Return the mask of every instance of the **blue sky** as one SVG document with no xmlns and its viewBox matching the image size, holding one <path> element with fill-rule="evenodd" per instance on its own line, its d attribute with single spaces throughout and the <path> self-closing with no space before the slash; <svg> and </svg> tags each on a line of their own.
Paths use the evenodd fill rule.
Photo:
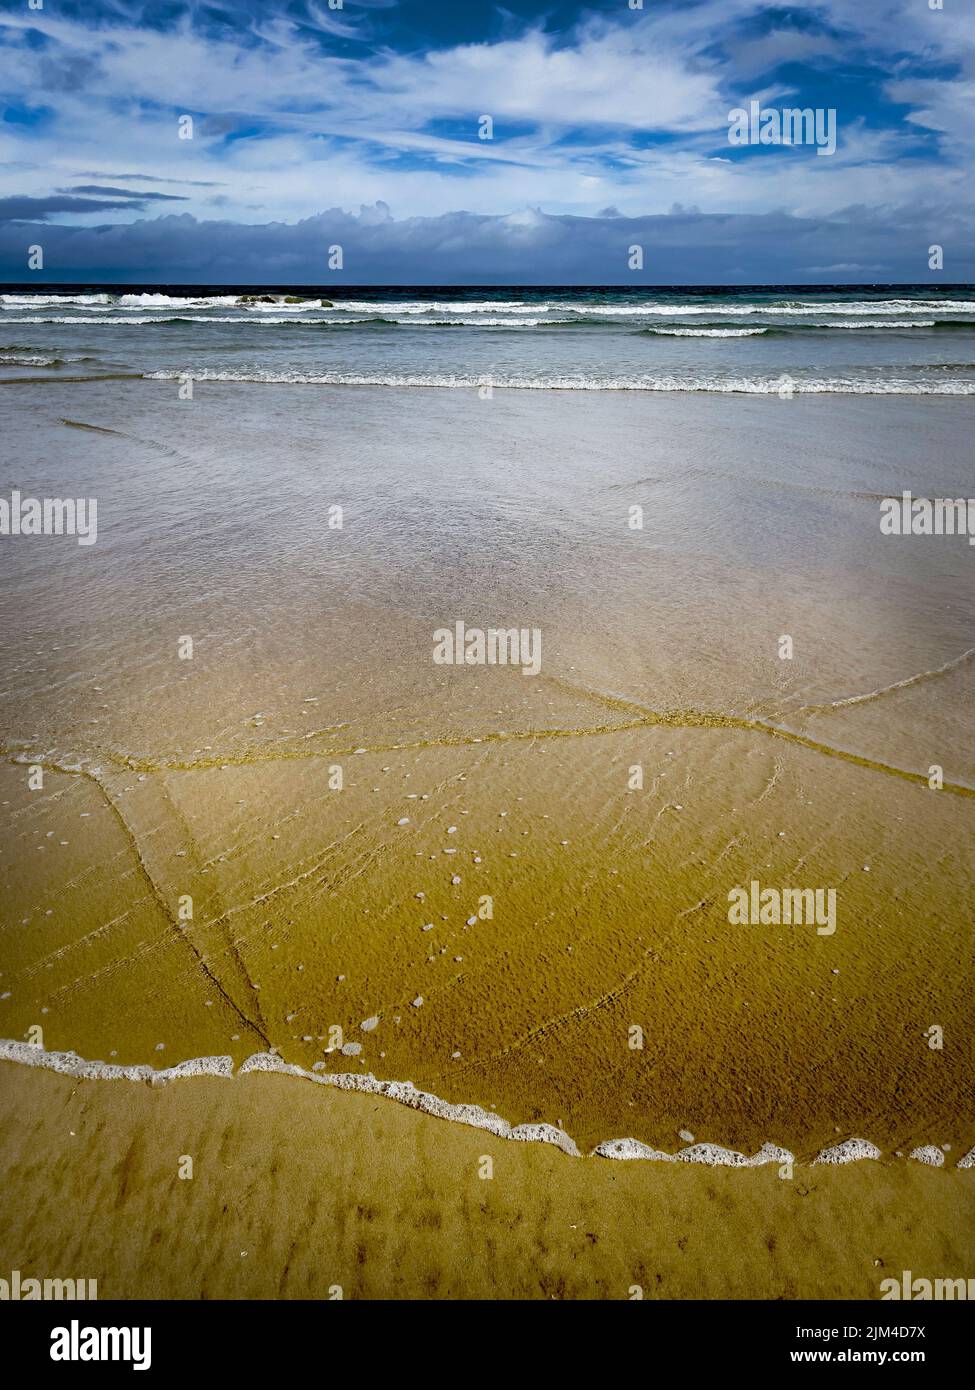
<svg viewBox="0 0 975 1390">
<path fill-rule="evenodd" d="M 327 247 L 342 244 L 345 283 L 602 283 L 926 281 L 974 279 L 975 5 L 965 0 L 837 0 L 788 7 L 763 0 L 642 0 L 600 0 L 590 5 L 459 0 L 232 0 L 225 3 L 47 0 L 0 1 L 0 278 L 28 281 L 27 246 L 44 247 L 45 279 L 316 282 L 326 279 Z M 756 98 L 765 107 L 835 108 L 838 147 L 825 158 L 809 145 L 733 146 L 728 139 L 728 112 Z M 944 271 L 928 270 L 928 246 L 944 245 Z M 627 265 L 632 244 L 645 248 L 642 273 Z M 191 116 L 193 139 L 179 139 L 180 117 Z M 493 139 L 477 138 L 484 115 L 493 121 Z"/>
</svg>

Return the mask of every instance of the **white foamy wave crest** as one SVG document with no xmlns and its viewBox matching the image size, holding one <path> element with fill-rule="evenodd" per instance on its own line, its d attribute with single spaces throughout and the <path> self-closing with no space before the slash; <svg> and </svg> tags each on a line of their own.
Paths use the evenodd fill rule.
<svg viewBox="0 0 975 1390">
<path fill-rule="evenodd" d="M 80 305 L 91 308 L 102 306 L 111 306 L 115 298 L 109 294 L 73 295 L 41 292 L 28 294 L 6 293 L 0 295 L 0 306 L 13 309 L 47 307 L 57 305 Z"/>
<path fill-rule="evenodd" d="M 350 324 L 362 322 L 356 319 L 337 319 L 333 317 L 313 319 L 279 315 L 262 318 L 252 317 L 210 315 L 197 313 L 183 317 L 175 313 L 169 317 L 136 315 L 92 317 L 80 315 L 70 317 L 64 316 L 41 317 L 37 316 L 10 318 L 0 317 L 0 324 L 35 325 L 49 324 L 101 326 L 106 325 L 135 326 L 148 325 L 163 326 L 168 322 L 203 323 L 255 324 L 276 326 L 282 324 L 306 324 L 310 323 L 333 324 L 339 323 Z M 297 306 L 288 306 L 291 310 Z"/>
<path fill-rule="evenodd" d="M 339 300 L 335 298 L 332 302 L 336 309 L 387 316 L 402 314 L 416 315 L 429 313 L 454 314 L 508 313 L 528 310 L 534 313 L 542 313 L 551 311 L 550 305 L 530 304 L 524 301 L 383 301 Z"/>
<path fill-rule="evenodd" d="M 817 328 L 851 330 L 904 330 L 934 327 L 936 321 L 932 319 L 921 320 L 866 320 L 856 321 L 830 320 L 810 326 Z M 975 321 L 971 326 L 975 329 Z"/>
<path fill-rule="evenodd" d="M 46 357 L 22 355 L 14 353 L 0 352 L 0 366 L 35 366 L 42 367 L 59 365 L 59 359 Z"/>
<path fill-rule="evenodd" d="M 234 295 L 208 296 L 170 296 L 159 293 L 142 293 L 138 294 L 121 294 L 112 306 L 122 309 L 147 309 L 170 310 L 180 308 L 213 307 L 228 307 L 236 305 L 238 297 Z"/>
<path fill-rule="evenodd" d="M 240 325 L 245 321 L 248 328 L 253 325 L 265 326 L 321 324 L 357 324 L 365 321 L 351 318 L 320 317 L 316 318 L 295 317 L 293 311 L 302 306 L 280 306 L 282 311 L 262 317 L 248 314 L 246 321 L 239 316 L 195 314 L 191 317 L 180 318 L 174 321 L 185 323 L 227 323 Z M 316 305 L 315 310 L 320 316 L 324 311 Z M 151 320 L 155 322 L 165 322 L 168 320 Z"/>
<path fill-rule="evenodd" d="M 832 301 L 811 302 L 785 301 L 764 303 L 746 302 L 720 304 L 698 301 L 675 304 L 661 304 L 650 301 L 640 304 L 590 304 L 578 303 L 564 307 L 573 313 L 611 317 L 646 316 L 680 317 L 697 315 L 740 316 L 761 314 L 776 317 L 798 317 L 828 315 L 863 317 L 880 314 L 889 315 L 952 313 L 975 313 L 975 301 L 954 301 L 898 299 L 854 302 Z"/>
<path fill-rule="evenodd" d="M 690 337 L 700 338 L 705 337 L 744 337 L 762 335 L 768 331 L 765 327 L 725 328 L 688 328 L 676 327 L 670 328 L 654 327 L 647 330 L 657 336 Z"/>
<path fill-rule="evenodd" d="M 376 386 L 414 388 L 476 389 L 490 384 L 494 389 L 600 391 L 680 392 L 773 395 L 783 391 L 783 378 L 676 377 L 672 376 L 623 378 L 480 376 L 472 375 L 326 372 L 314 373 L 299 372 L 186 370 L 199 382 L 247 383 L 277 385 Z M 792 381 L 789 388 L 796 394 L 913 395 L 975 395 L 975 380 L 920 381 L 907 379 L 804 378 Z M 145 380 L 179 380 L 182 372 L 162 370 L 143 374 Z"/>
<path fill-rule="evenodd" d="M 60 306 L 92 310 L 125 310 L 134 309 L 171 310 L 181 308 L 235 306 L 239 300 L 237 295 L 188 296 L 168 295 L 162 293 L 78 294 L 39 293 L 26 294 L 0 294 L 0 306 L 16 310 Z"/>
<path fill-rule="evenodd" d="M 456 317 L 418 320 L 396 319 L 397 323 L 405 326 L 420 327 L 465 326 L 469 328 L 502 327 L 506 328 L 547 326 L 564 323 L 570 321 L 563 319 L 520 318 L 487 318 L 482 316 L 471 320 Z"/>
<path fill-rule="evenodd" d="M 101 325 L 110 324 L 132 326 L 143 324 L 157 323 L 161 321 L 151 317 L 134 317 L 112 316 L 96 317 L 85 315 L 75 316 L 32 316 L 0 317 L 0 324 L 33 325 Z"/>
</svg>

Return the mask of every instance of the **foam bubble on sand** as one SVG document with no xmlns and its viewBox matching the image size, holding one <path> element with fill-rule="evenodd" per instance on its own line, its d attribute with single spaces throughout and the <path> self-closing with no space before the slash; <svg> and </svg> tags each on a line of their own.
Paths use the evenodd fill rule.
<svg viewBox="0 0 975 1390">
<path fill-rule="evenodd" d="M 662 1151 L 653 1149 L 640 1141 L 629 1138 L 601 1142 L 593 1151 L 594 1155 L 623 1161 L 640 1159 L 647 1160 L 669 1162 L 675 1161 L 674 1156 Z"/>
<path fill-rule="evenodd" d="M 914 1148 L 909 1155 L 909 1159 L 935 1167 L 940 1167 L 944 1166 L 945 1156 L 941 1149 L 933 1145 L 928 1145 Z"/>
<path fill-rule="evenodd" d="M 748 1157 L 736 1151 L 726 1149 L 716 1145 L 699 1143 L 679 1151 L 676 1156 L 679 1161 L 701 1163 L 711 1166 L 758 1167 L 769 1164 L 794 1163 L 794 1156 L 787 1150 L 766 1142 L 756 1154 Z"/>
<path fill-rule="evenodd" d="M 709 1166 L 757 1167 L 772 1163 L 794 1162 L 794 1157 L 789 1151 L 766 1142 L 755 1155 L 749 1157 L 739 1152 L 708 1143 L 698 1143 L 671 1154 L 651 1148 L 642 1142 L 629 1138 L 602 1142 L 593 1151 L 595 1155 L 620 1160 L 634 1160 L 638 1159 L 665 1162 L 684 1162 L 702 1164 Z"/>
<path fill-rule="evenodd" d="M 880 1159 L 882 1155 L 880 1150 L 866 1139 L 854 1138 L 845 1141 L 837 1146 L 822 1150 L 813 1161 L 816 1164 L 840 1165 L 865 1159 Z"/>
<path fill-rule="evenodd" d="M 538 1142 L 552 1144 L 571 1156 L 579 1156 L 578 1148 L 570 1137 L 557 1127 L 542 1123 L 521 1124 L 511 1130 L 507 1137 L 524 1142 Z"/>
</svg>

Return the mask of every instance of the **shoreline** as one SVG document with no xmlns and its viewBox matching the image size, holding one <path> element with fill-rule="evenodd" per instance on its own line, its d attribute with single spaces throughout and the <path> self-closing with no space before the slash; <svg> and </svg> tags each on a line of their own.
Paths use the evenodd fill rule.
<svg viewBox="0 0 975 1390">
<path fill-rule="evenodd" d="M 975 1167 L 975 1145 L 953 1163 L 945 1159 L 949 1145 L 929 1144 L 915 1147 L 910 1154 L 885 1154 L 871 1141 L 854 1135 L 821 1149 L 805 1164 L 788 1150 L 766 1140 L 751 1157 L 719 1144 L 688 1141 L 682 1149 L 669 1153 L 628 1137 L 600 1141 L 588 1153 L 580 1151 L 569 1134 L 552 1124 L 525 1123 L 514 1126 L 500 1116 L 475 1104 L 453 1103 L 415 1087 L 411 1081 L 382 1080 L 370 1074 L 314 1072 L 287 1062 L 275 1053 L 256 1053 L 235 1068 L 230 1055 L 191 1058 L 159 1070 L 146 1064 L 115 1064 L 81 1058 L 72 1051 L 49 1051 L 38 1045 L 0 1038 L 0 1061 L 88 1081 L 127 1081 L 157 1087 L 196 1077 L 232 1080 L 257 1073 L 287 1076 L 339 1090 L 385 1097 L 432 1117 L 492 1134 L 496 1138 L 555 1147 L 569 1157 L 664 1163 L 687 1163 L 738 1169 L 776 1165 L 794 1167 L 840 1166 L 861 1161 L 903 1160 L 931 1167 L 964 1170 Z"/>
</svg>

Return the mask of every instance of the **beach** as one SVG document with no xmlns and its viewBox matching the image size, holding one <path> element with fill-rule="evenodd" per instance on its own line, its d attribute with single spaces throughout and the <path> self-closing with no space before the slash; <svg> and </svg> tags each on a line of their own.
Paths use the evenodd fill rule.
<svg viewBox="0 0 975 1390">
<path fill-rule="evenodd" d="M 971 1174 L 956 1165 L 973 1147 L 971 946 L 975 816 L 973 553 L 964 535 L 883 534 L 880 505 L 889 497 L 965 497 L 972 407 L 965 391 L 776 390 L 692 389 L 485 387 L 473 358 L 460 386 L 285 380 L 278 359 L 240 364 L 217 380 L 111 335 L 97 339 L 98 362 L 45 369 L 10 363 L 1 390 L 9 495 L 97 497 L 97 544 L 68 535 L 9 538 L 0 607 L 7 638 L 0 833 L 4 909 L 0 1037 L 117 1068 L 268 1056 L 317 1076 L 409 1083 L 443 1102 L 568 1139 L 520 1143 L 395 1103 L 284 1075 L 200 1075 L 160 1084 L 77 1078 L 2 1061 L 3 1173 L 11 1194 L 0 1258 L 11 1269 L 77 1267 L 115 1297 L 325 1297 L 334 1283 L 349 1297 L 630 1297 L 874 1298 L 885 1267 L 963 1278 L 971 1272 Z M 671 1155 L 696 1144 L 752 1157 L 766 1144 L 794 1159 L 794 1172 L 593 1157 L 622 1139 Z M 527 634 L 528 646 L 440 662 L 437 647 L 473 631 Z M 854 1138 L 875 1146 L 880 1158 L 832 1166 L 812 1160 Z M 68 1193 L 89 1193 L 81 1225 L 62 1211 Z M 80 358 L 95 327 L 75 322 L 68 347 Z M 195 1157 L 192 1182 L 176 1176 L 179 1155 Z"/>
<path fill-rule="evenodd" d="M 2 1064 L 5 1214 L 0 1250 L 5 1273 L 96 1280 L 98 1299 L 546 1299 L 881 1299 L 881 1281 L 910 1270 L 930 1278 L 970 1278 L 973 1222 L 971 1173 L 875 1162 L 796 1170 L 791 1181 L 773 1167 L 751 1170 L 570 1158 L 548 1146 L 512 1143 L 372 1097 L 332 1091 L 288 1077 L 195 1078 L 156 1088 L 127 1082 L 92 1082 Z"/>
</svg>

